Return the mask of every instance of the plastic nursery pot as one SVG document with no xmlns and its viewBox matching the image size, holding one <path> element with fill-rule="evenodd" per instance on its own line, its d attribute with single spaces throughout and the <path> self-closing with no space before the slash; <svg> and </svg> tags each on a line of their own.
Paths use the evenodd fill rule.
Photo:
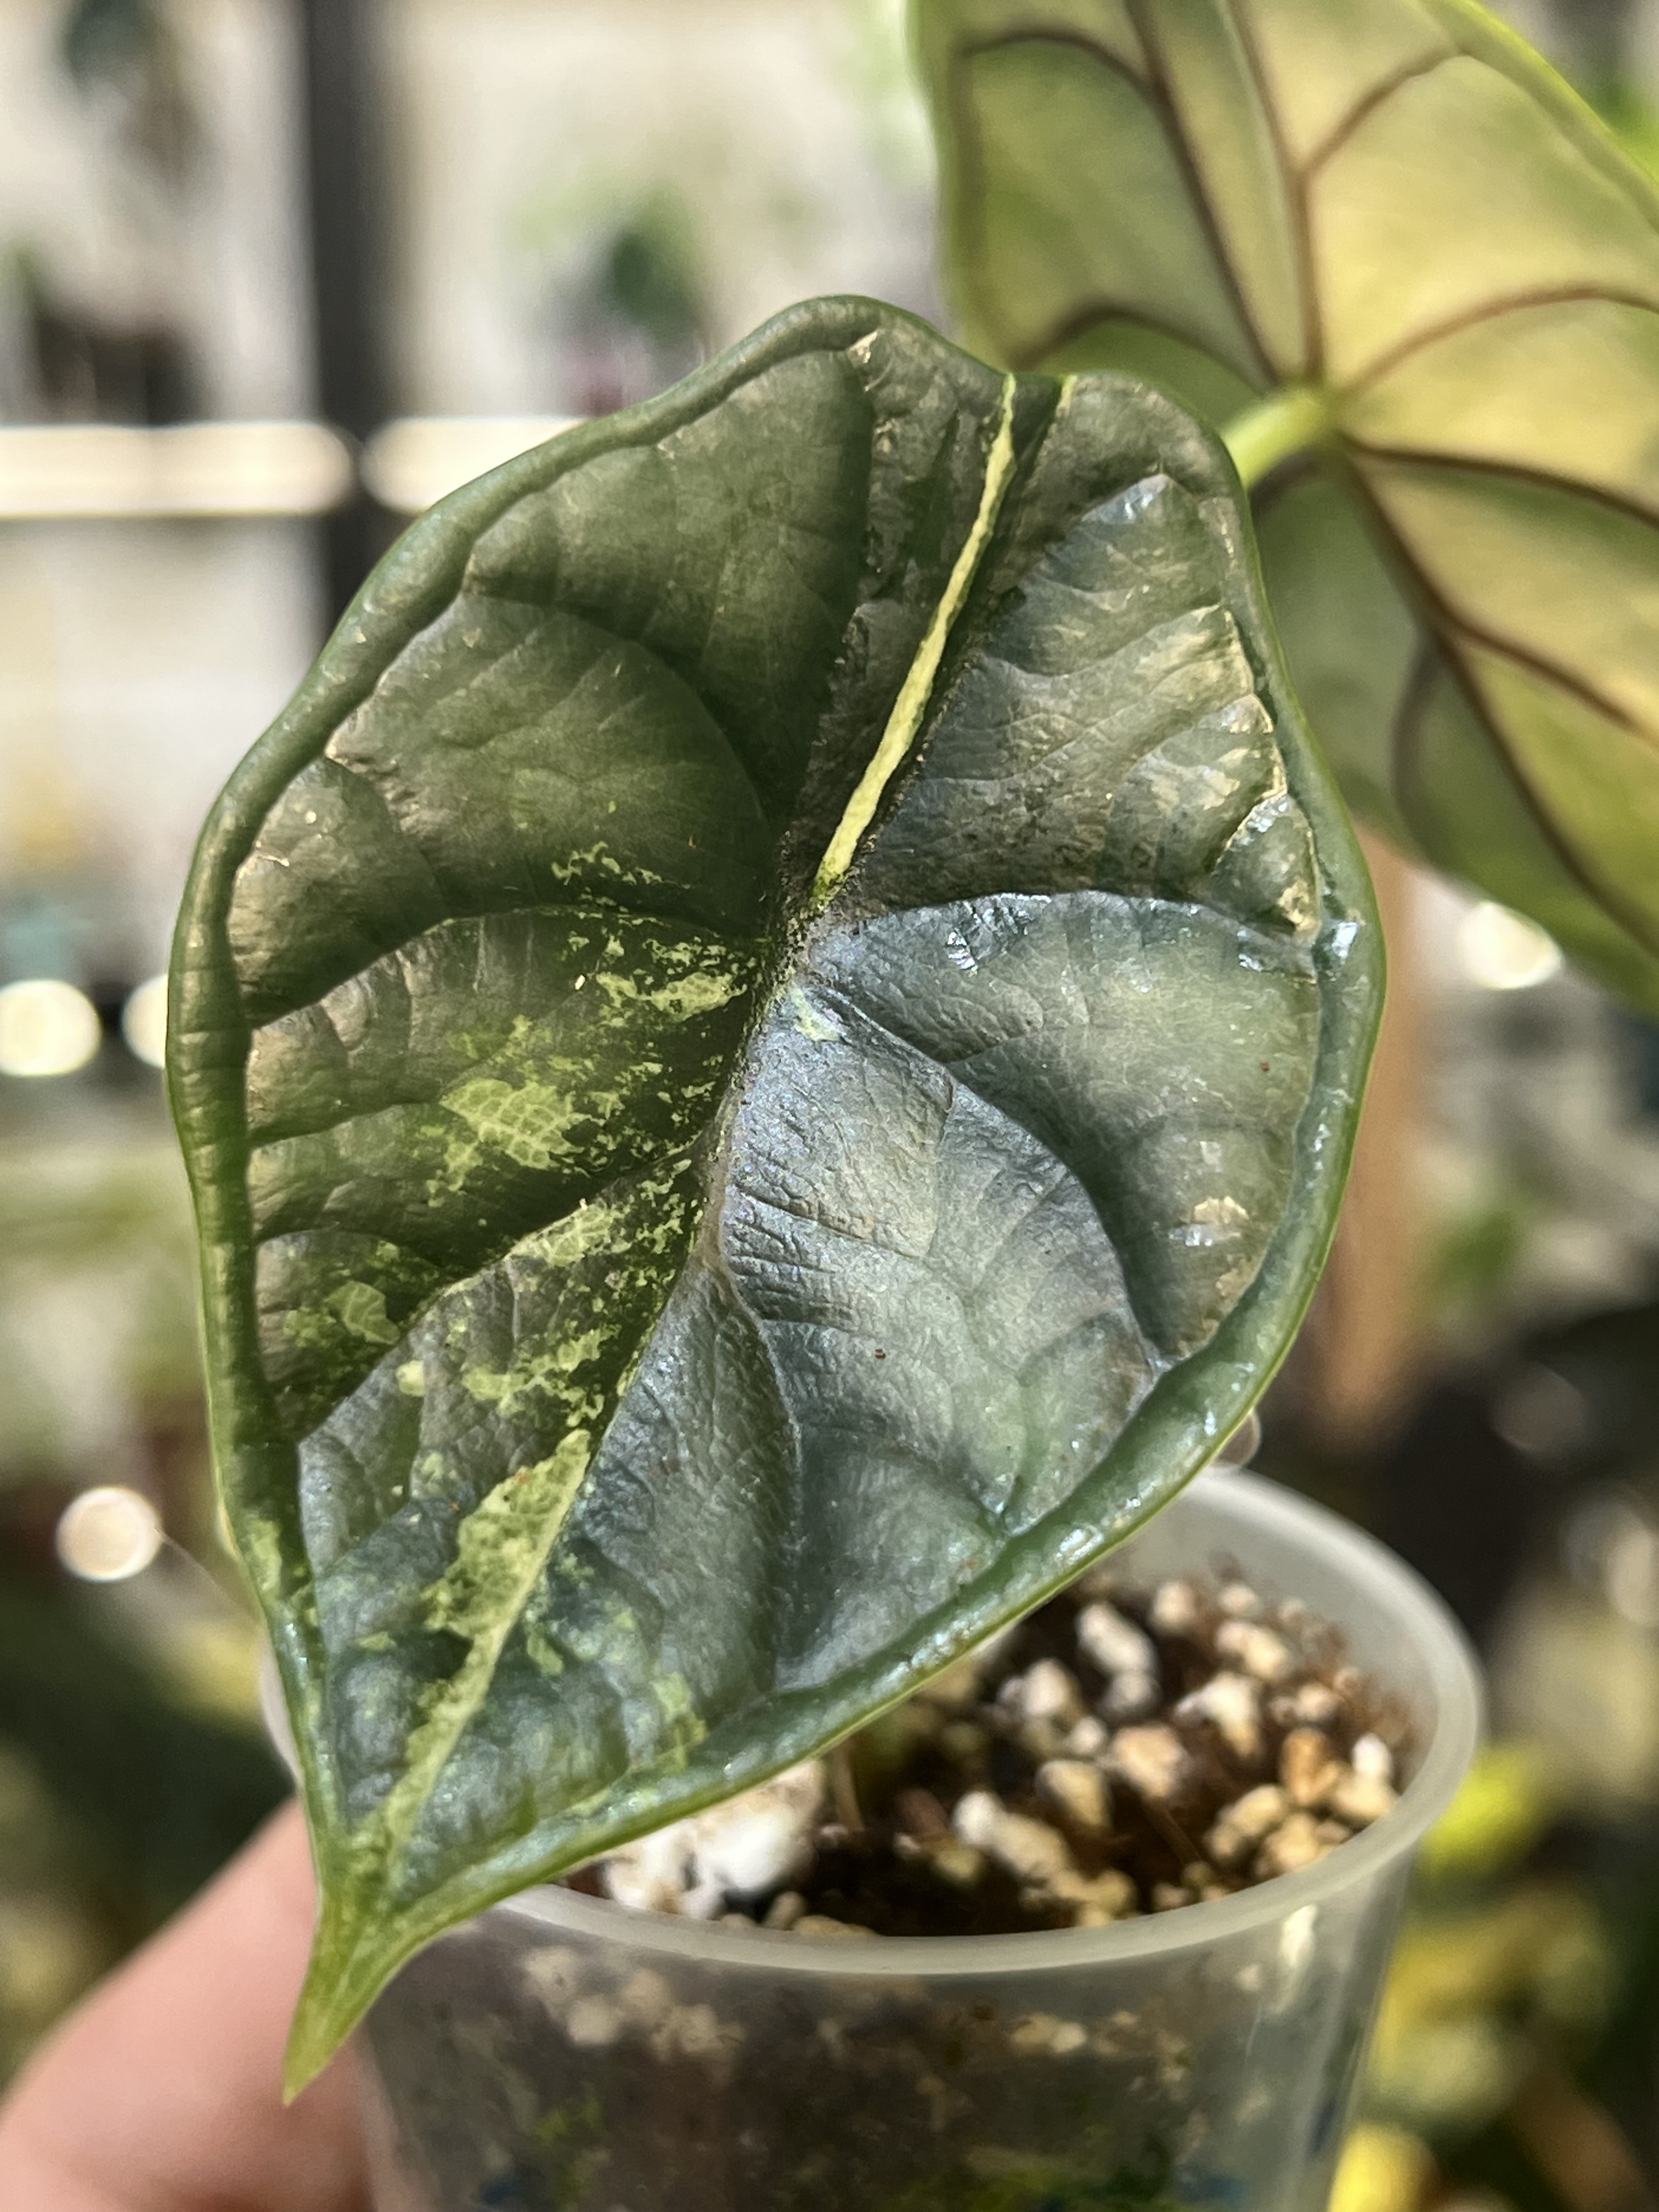
<svg viewBox="0 0 1659 2212">
<path fill-rule="evenodd" d="M 1425 1586 L 1377 1545 L 1336 1517 L 1260 1479 L 1212 1470 L 1149 1524 L 1120 1555 L 1137 1580 L 1235 1565 L 1265 1597 L 1297 1597 L 1345 1633 L 1352 1658 L 1413 1712 L 1415 1771 L 1390 1814 L 1316 1865 L 1227 1899 L 1092 1930 L 968 1938 L 829 1941 L 642 1915 L 554 1887 L 529 1891 L 435 1942 L 403 1972 L 372 2010 L 366 2037 L 384 2097 L 375 2096 L 376 2206 L 390 2212 L 1316 2212 L 1322 2207 L 1417 1844 L 1456 1790 L 1477 1739 L 1480 1695 L 1472 1661 L 1455 1625 Z"/>
</svg>

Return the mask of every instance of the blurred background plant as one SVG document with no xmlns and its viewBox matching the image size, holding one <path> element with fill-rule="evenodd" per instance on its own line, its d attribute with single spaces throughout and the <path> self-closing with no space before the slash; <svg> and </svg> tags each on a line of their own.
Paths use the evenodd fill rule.
<svg viewBox="0 0 1659 2212">
<path fill-rule="evenodd" d="M 288 695 L 371 559 L 431 499 L 577 416 L 645 397 L 797 296 L 872 291 L 938 319 L 928 137 L 907 63 L 899 0 L 0 0 L 0 2077 L 90 1979 L 206 1878 L 283 1791 L 256 1719 L 253 1632 L 212 1504 L 196 1358 L 191 1229 L 159 1079 L 167 934 L 193 832 L 218 784 Z M 1433 1852 L 1380 2025 L 1368 2112 L 1342 2172 L 1340 2212 L 1634 2212 L 1654 2204 L 1659 2128 L 1659 1034 L 1619 1012 L 1534 927 L 1376 851 L 1396 983 L 1347 1223 L 1304 1345 L 1265 1407 L 1261 1465 L 1371 1524 L 1448 1593 L 1493 1663 L 1495 1742 Z M 1638 158 L 1659 165 L 1659 0 L 1516 0 L 1512 18 L 1568 68 Z M 127 1523 L 88 1513 L 86 1493 L 116 1489 L 137 1502 Z"/>
</svg>

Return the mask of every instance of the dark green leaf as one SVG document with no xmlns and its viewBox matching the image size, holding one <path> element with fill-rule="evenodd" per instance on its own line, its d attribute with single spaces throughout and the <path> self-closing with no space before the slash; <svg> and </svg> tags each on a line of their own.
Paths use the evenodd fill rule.
<svg viewBox="0 0 1659 2212">
<path fill-rule="evenodd" d="M 1352 804 L 1431 860 L 1534 916 L 1637 1005 L 1659 1012 L 1659 194 L 1540 59 L 1471 0 L 915 0 L 923 61 L 942 140 L 950 258 L 969 342 L 1014 368 L 1119 368 L 1148 378 L 1223 427 L 1256 496 L 1264 568 L 1294 682 Z"/>
<path fill-rule="evenodd" d="M 761 1777 L 851 1727 L 1116 1540 L 1210 1455 L 1282 1356 L 1327 1245 L 1377 1004 L 1378 957 L 1361 864 L 1288 704 L 1229 471 L 1215 445 L 1165 400 L 1112 378 L 1005 380 L 892 310 L 836 301 L 796 310 L 658 403 L 564 437 L 459 494 L 409 533 L 217 807 L 189 889 L 175 960 L 172 1080 L 202 1218 L 216 1438 L 228 1505 L 270 1623 L 295 1723 L 324 1891 L 323 1927 L 293 2057 L 303 2079 L 414 1947 L 492 1899 Z"/>
</svg>

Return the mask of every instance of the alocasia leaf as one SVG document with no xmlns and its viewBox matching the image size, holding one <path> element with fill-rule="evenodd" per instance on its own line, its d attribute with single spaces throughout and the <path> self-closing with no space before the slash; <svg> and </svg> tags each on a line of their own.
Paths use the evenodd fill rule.
<svg viewBox="0 0 1659 2212">
<path fill-rule="evenodd" d="M 1377 1007 L 1379 957 L 1362 866 L 1289 702 L 1231 474 L 1214 442 L 1166 399 L 1113 377 L 1005 379 L 893 310 L 834 300 L 799 308 L 657 402 L 562 437 L 447 500 L 392 552 L 210 817 L 187 894 L 175 955 L 171 1082 L 200 1211 L 216 1449 L 231 1517 L 269 1622 L 298 1738 L 324 1900 L 292 2062 L 303 2080 L 412 1948 L 483 1905 L 805 1755 L 1078 1571 L 1208 1458 L 1282 1356 L 1328 1243 Z"/>
<path fill-rule="evenodd" d="M 1471 0 L 916 0 L 920 46 L 942 143 L 949 257 L 968 343 L 1013 368 L 1115 368 L 1144 375 L 1225 428 L 1255 500 L 1267 586 L 1299 696 L 1352 804 L 1437 864 L 1532 915 L 1637 1006 L 1659 1012 L 1659 192 L 1540 59 Z"/>
</svg>

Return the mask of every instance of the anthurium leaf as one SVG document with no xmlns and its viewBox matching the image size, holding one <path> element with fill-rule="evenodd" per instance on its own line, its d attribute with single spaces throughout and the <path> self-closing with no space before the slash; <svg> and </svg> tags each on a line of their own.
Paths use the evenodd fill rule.
<svg viewBox="0 0 1659 2212">
<path fill-rule="evenodd" d="M 1659 192 L 1547 65 L 1471 0 L 915 0 L 920 48 L 941 141 L 949 259 L 968 343 L 1013 368 L 1122 368 L 1152 380 L 1225 430 L 1254 498 L 1268 593 L 1298 692 L 1352 804 L 1431 860 L 1534 916 L 1638 1007 L 1659 1012 Z"/>
<path fill-rule="evenodd" d="M 171 1078 L 203 1227 L 215 1443 L 229 1512 L 270 1625 L 299 1744 L 324 1902 L 292 2062 L 303 2080 L 413 1948 L 493 1899 L 762 1777 L 830 1741 L 1081 1567 L 1206 1460 L 1282 1356 L 1327 1246 L 1377 1006 L 1379 958 L 1363 870 L 1281 678 L 1236 489 L 1218 446 L 1166 399 L 1116 378 L 1002 377 L 894 310 L 833 300 L 796 309 L 658 402 L 568 434 L 454 495 L 384 562 L 293 704 L 234 778 L 206 829 L 177 939 Z"/>
</svg>

